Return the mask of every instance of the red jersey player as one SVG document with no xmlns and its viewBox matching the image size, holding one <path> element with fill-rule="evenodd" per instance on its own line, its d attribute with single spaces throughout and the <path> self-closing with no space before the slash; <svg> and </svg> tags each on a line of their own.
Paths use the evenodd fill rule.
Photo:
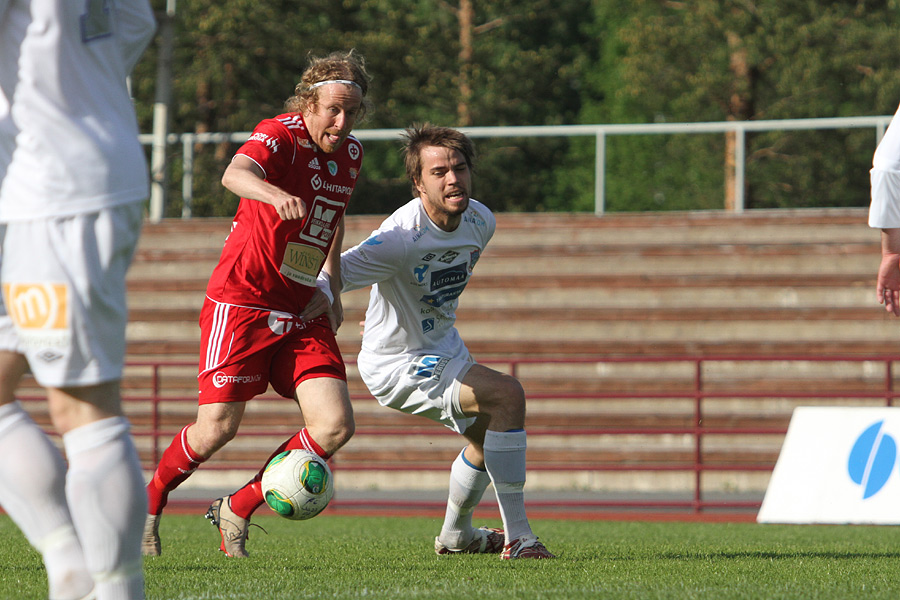
<svg viewBox="0 0 900 600">
<path fill-rule="evenodd" d="M 159 520 L 169 494 L 201 464 L 236 435 L 247 402 L 271 385 L 278 394 L 297 400 L 306 426 L 272 453 L 301 447 L 327 459 L 353 436 L 354 424 L 344 365 L 334 336 L 335 323 L 322 313 L 327 301 L 315 284 L 322 266 L 339 269 L 343 216 L 362 164 L 362 146 L 349 132 L 363 114 L 369 78 L 361 57 L 354 51 L 313 59 L 286 105 L 289 112 L 259 124 L 223 174 L 222 184 L 241 198 L 231 231 L 209 282 L 200 320 L 199 406 L 196 422 L 186 426 L 167 447 L 148 487 L 149 506 L 142 547 L 145 555 L 160 554 Z M 221 550 L 229 556 L 247 557 L 245 546 L 250 516 L 263 502 L 260 484 L 262 468 L 252 481 L 234 494 L 215 500 L 206 514 L 222 533 Z"/>
</svg>

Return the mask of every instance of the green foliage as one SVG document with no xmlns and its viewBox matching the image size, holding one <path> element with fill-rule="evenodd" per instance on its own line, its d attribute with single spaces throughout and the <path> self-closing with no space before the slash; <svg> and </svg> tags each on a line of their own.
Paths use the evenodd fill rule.
<svg viewBox="0 0 900 600">
<path fill-rule="evenodd" d="M 175 20 L 174 93 L 171 132 L 247 132 L 260 120 L 279 113 L 310 56 L 356 47 L 367 59 L 373 79 L 370 95 L 375 111 L 357 128 L 401 128 L 423 121 L 452 126 L 540 125 L 585 123 L 693 122 L 892 114 L 900 97 L 900 47 L 896 43 L 897 0 L 817 2 L 787 0 L 783 2 L 614 0 L 473 0 L 470 55 L 462 44 L 459 0 L 315 0 L 303 2 L 199 1 L 179 4 Z M 750 134 L 747 139 L 747 207 L 864 205 L 874 134 L 845 132 Z M 725 140 L 693 135 L 673 137 L 635 136 L 607 141 L 607 208 L 614 210 L 656 210 L 723 207 Z M 589 210 L 593 209 L 595 140 L 587 138 L 482 139 L 476 197 L 498 210 Z M 370 142 L 351 213 L 386 213 L 410 197 L 394 142 Z M 193 214 L 229 216 L 237 202 L 218 181 L 236 148 L 235 144 L 196 145 Z M 152 46 L 132 77 L 142 132 L 151 130 L 158 47 Z M 181 215 L 180 148 L 172 145 L 169 216 Z M 159 11 L 166 1 L 151 0 Z"/>
<path fill-rule="evenodd" d="M 603 47 L 618 56 L 618 76 L 591 80 L 591 93 L 601 101 L 585 95 L 583 120 L 607 116 L 614 122 L 681 122 L 850 116 L 894 113 L 900 95 L 900 76 L 895 67 L 900 59 L 897 45 L 886 41 L 895 34 L 896 2 L 852 2 L 818 3 L 795 0 L 763 3 L 711 0 L 660 3 L 653 0 L 639 0 L 611 32 L 594 20 L 608 41 Z M 747 136 L 747 207 L 860 206 L 867 205 L 867 174 L 874 148 L 874 135 L 831 131 L 770 133 Z M 724 144 L 709 144 L 706 150 L 689 141 L 671 159 L 682 156 L 683 168 L 666 179 L 680 208 L 691 195 L 699 199 L 723 198 Z M 657 163 L 660 144 L 635 142 L 627 156 L 609 158 L 622 167 L 614 176 L 658 187 L 657 177 L 647 179 L 649 165 Z M 631 210 L 652 209 L 656 192 L 639 186 Z M 597 17 L 607 16 L 608 3 L 598 3 Z M 610 82 L 618 83 L 614 102 L 609 102 Z M 599 64 L 609 65 L 610 55 L 599 57 Z M 619 200 L 622 190 L 613 189 L 609 195 Z"/>
<path fill-rule="evenodd" d="M 350 517 L 325 516 L 304 522 L 292 522 L 273 516 L 254 517 L 269 533 L 253 528 L 248 546 L 250 559 L 229 559 L 218 551 L 218 534 L 201 516 L 166 515 L 161 522 L 162 556 L 144 559 L 147 600 L 190 598 L 227 599 L 291 598 L 464 599 L 633 599 L 664 598 L 718 600 L 773 598 L 813 598 L 831 600 L 859 597 L 876 600 L 895 598 L 900 584 L 900 531 L 892 527 L 812 526 L 764 526 L 748 523 L 675 523 L 535 520 L 532 527 L 558 556 L 556 560 L 503 562 L 495 555 L 436 556 L 431 549 L 441 519 Z M 6 516 L 1 516 L 0 531 L 5 541 L 0 547 L 0 597 L 21 600 L 46 598 L 46 581 L 39 557 Z"/>
</svg>

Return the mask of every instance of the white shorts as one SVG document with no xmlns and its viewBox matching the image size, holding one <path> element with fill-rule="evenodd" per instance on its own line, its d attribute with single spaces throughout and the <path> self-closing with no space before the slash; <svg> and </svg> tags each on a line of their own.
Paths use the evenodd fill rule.
<svg viewBox="0 0 900 600">
<path fill-rule="evenodd" d="M 124 363 L 127 316 L 125 275 L 131 263 L 140 232 L 142 216 L 142 203 L 130 203 L 91 213 L 69 217 L 10 222 L 1 230 L 0 279 L 3 294 L 0 309 L 0 349 L 13 350 L 25 354 L 32 372 L 39 384 L 45 387 L 86 386 L 121 379 Z"/>
<path fill-rule="evenodd" d="M 475 422 L 475 417 L 464 416 L 459 403 L 459 393 L 462 380 L 474 362 L 469 359 L 456 358 L 434 355 L 400 355 L 388 358 L 361 353 L 358 362 L 360 376 L 380 405 L 406 413 L 423 416 L 440 423 L 461 434 Z"/>
</svg>

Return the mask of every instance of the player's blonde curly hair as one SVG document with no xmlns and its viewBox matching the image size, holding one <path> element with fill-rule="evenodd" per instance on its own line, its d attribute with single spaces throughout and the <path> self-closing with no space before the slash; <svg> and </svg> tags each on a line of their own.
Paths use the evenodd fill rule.
<svg viewBox="0 0 900 600">
<path fill-rule="evenodd" d="M 359 115 L 360 120 L 372 106 L 366 97 L 371 78 L 366 70 L 364 57 L 353 48 L 346 52 L 339 51 L 333 52 L 323 57 L 310 56 L 308 60 L 309 64 L 306 70 L 302 74 L 300 82 L 295 86 L 294 95 L 287 99 L 285 103 L 285 109 L 291 112 L 301 113 L 317 104 L 319 89 L 313 86 L 318 82 L 337 80 L 351 81 L 358 85 L 362 93 L 363 99 Z"/>
</svg>

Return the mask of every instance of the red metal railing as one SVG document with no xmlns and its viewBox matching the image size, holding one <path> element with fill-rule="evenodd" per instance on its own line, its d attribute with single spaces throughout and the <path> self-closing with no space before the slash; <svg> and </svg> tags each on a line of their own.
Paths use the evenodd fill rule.
<svg viewBox="0 0 900 600">
<path fill-rule="evenodd" d="M 513 358 L 482 361 L 525 381 L 530 405 L 561 400 L 596 409 L 601 421 L 609 403 L 644 402 L 661 407 L 676 400 L 691 406 L 677 425 L 648 424 L 605 426 L 579 425 L 579 416 L 545 423 L 538 419 L 528 425 L 529 438 L 539 443 L 542 436 L 559 436 L 575 439 L 596 439 L 606 436 L 690 436 L 691 444 L 690 460 L 598 461 L 571 463 L 563 459 L 528 463 L 530 471 L 648 472 L 683 472 L 691 474 L 691 498 L 598 498 L 563 500 L 530 500 L 529 507 L 568 511 L 596 509 L 677 509 L 697 514 L 712 509 L 751 510 L 759 507 L 759 500 L 733 499 L 708 500 L 704 494 L 704 476 L 709 473 L 770 472 L 775 460 L 715 461 L 707 459 L 704 442 L 712 436 L 776 436 L 777 447 L 785 433 L 789 411 L 774 419 L 763 411 L 741 411 L 741 418 L 729 420 L 729 413 L 707 406 L 718 401 L 745 403 L 775 399 L 786 405 L 851 402 L 857 405 L 892 406 L 898 393 L 894 391 L 893 364 L 900 356 L 729 355 L 709 356 L 646 356 L 562 358 Z M 185 372 L 195 366 L 194 362 L 129 361 L 125 380 L 133 379 L 128 373 L 141 372 L 139 385 L 125 385 L 123 395 L 127 413 L 133 419 L 135 436 L 149 438 L 150 453 L 144 452 L 144 466 L 151 469 L 179 427 L 162 425 L 165 408 L 176 403 L 196 403 L 196 396 L 184 391 Z M 403 426 L 357 426 L 356 436 L 437 436 L 454 434 L 439 427 Z M 440 508 L 444 503 L 412 500 L 373 500 L 336 499 L 335 508 Z M 332 461 L 335 472 L 369 469 L 389 471 L 446 470 L 448 465 L 342 463 L 340 452 Z M 288 436 L 297 431 L 286 424 L 242 433 L 238 435 Z M 181 387 L 169 384 L 166 370 L 181 369 Z M 614 374 L 617 368 L 640 366 L 639 373 L 623 376 Z M 219 462 L 203 468 L 248 468 Z M 369 401 L 367 394 L 352 394 L 355 401 Z M 565 373 L 561 378 L 548 377 L 547 371 Z M 745 424 L 755 417 L 762 417 L 763 424 Z M 36 400 L 40 396 L 25 394 L 22 400 Z M 676 367 L 677 375 L 658 373 Z M 591 369 L 607 372 L 591 376 Z M 764 365 L 754 375 L 753 365 Z"/>
</svg>

